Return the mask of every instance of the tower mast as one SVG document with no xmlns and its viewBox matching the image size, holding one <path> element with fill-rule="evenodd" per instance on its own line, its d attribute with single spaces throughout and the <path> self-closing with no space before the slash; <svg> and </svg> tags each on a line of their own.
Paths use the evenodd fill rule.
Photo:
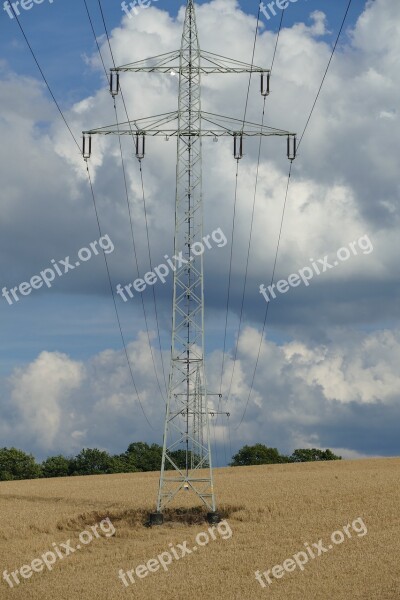
<svg viewBox="0 0 400 600">
<path fill-rule="evenodd" d="M 171 355 L 168 392 L 164 428 L 163 451 L 156 512 L 150 515 L 150 524 L 162 524 L 164 508 L 183 490 L 192 491 L 208 510 L 208 520 L 216 523 L 219 519 L 214 492 L 207 383 L 204 360 L 204 281 L 202 240 L 203 236 L 202 157 L 202 138 L 228 136 L 234 138 L 234 158 L 239 161 L 243 155 L 243 137 L 248 136 L 287 136 L 287 153 L 290 160 L 296 157 L 296 136 L 290 132 L 203 111 L 201 107 L 201 74 L 206 73 L 261 73 L 261 94 L 266 97 L 269 93 L 269 70 L 202 50 L 200 48 L 193 0 L 187 0 L 181 45 L 179 50 L 111 69 L 110 90 L 114 97 L 120 92 L 119 80 L 120 72 L 179 73 L 179 95 L 177 111 L 83 132 L 83 155 L 86 160 L 91 156 L 92 135 L 131 135 L 135 140 L 138 161 L 144 159 L 145 136 L 173 136 L 177 138 L 177 152 L 176 175 L 173 302 Z M 184 461 L 176 460 L 178 450 L 184 453 Z"/>
<path fill-rule="evenodd" d="M 179 88 L 175 219 L 175 257 L 182 251 L 185 262 L 176 268 L 174 275 L 172 339 L 170 375 L 165 424 L 163 454 L 157 503 L 157 512 L 161 512 L 166 504 L 183 488 L 187 490 L 191 489 L 212 513 L 216 510 L 213 482 L 209 422 L 204 416 L 208 414 L 208 407 L 204 361 L 204 293 L 203 260 L 201 245 L 203 234 L 201 107 L 201 92 L 200 51 L 193 0 L 189 0 L 186 9 L 179 60 Z M 183 445 L 186 451 L 185 469 L 178 468 L 172 453 Z"/>
</svg>

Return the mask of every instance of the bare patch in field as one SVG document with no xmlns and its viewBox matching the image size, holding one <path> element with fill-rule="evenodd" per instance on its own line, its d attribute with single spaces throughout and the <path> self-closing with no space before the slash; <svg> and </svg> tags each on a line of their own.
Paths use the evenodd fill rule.
<svg viewBox="0 0 400 600">
<path fill-rule="evenodd" d="M 149 507 L 145 508 L 141 508 L 122 510 L 94 511 L 82 513 L 74 517 L 61 520 L 57 524 L 57 531 L 78 531 L 100 522 L 104 519 L 109 518 L 115 526 L 119 525 L 119 528 L 136 530 L 142 527 L 148 526 L 149 514 L 153 510 Z M 164 525 L 172 524 L 195 525 L 202 524 L 207 521 L 207 516 L 208 510 L 202 507 L 178 507 L 164 509 Z M 234 505 L 226 504 L 220 506 L 218 511 L 222 519 L 231 519 L 241 521 L 247 520 L 247 512 L 243 505 Z"/>
</svg>

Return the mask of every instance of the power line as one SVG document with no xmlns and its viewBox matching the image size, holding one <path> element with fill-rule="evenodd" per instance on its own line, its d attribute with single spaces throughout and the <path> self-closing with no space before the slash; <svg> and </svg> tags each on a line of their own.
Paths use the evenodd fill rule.
<svg viewBox="0 0 400 600">
<path fill-rule="evenodd" d="M 233 367 L 232 369 L 227 401 L 229 401 L 232 387 L 236 362 L 243 317 L 245 297 L 247 284 L 249 264 L 253 230 L 254 223 L 255 207 L 258 188 L 259 172 L 261 156 L 262 141 L 262 137 L 260 137 L 259 142 L 258 155 L 255 186 L 253 198 L 251 218 L 249 239 L 247 251 L 245 272 L 243 289 L 241 302 L 239 323 L 236 342 L 235 346 Z M 264 97 L 262 117 L 262 125 L 264 125 L 266 102 L 266 97 Z"/>
<path fill-rule="evenodd" d="M 268 303 L 266 308 L 263 325 L 262 332 L 260 338 L 259 346 L 257 355 L 256 362 L 252 377 L 250 389 L 244 411 L 241 419 L 235 430 L 239 428 L 243 421 L 245 416 L 250 399 L 254 383 L 256 373 L 258 366 L 264 334 L 266 326 L 269 310 L 270 303 Z M 292 166 L 292 161 L 290 164 L 284 203 L 283 207 L 277 244 L 271 279 L 271 286 L 274 280 L 282 233 L 285 214 L 290 182 Z"/>
<path fill-rule="evenodd" d="M 14 14 L 17 23 L 21 31 L 27 45 L 35 62 L 42 77 L 53 100 L 64 122 L 80 153 L 81 153 L 81 148 L 68 123 L 62 111 L 48 82 L 33 50 L 30 44 L 23 28 L 14 9 L 13 3 L 8 3 Z"/>
<path fill-rule="evenodd" d="M 237 199 L 238 189 L 239 161 L 238 158 L 236 169 L 235 184 L 234 201 L 232 223 L 231 243 L 228 278 L 228 284 L 225 321 L 224 330 L 224 338 L 221 369 L 220 388 L 220 394 L 217 412 L 217 423 L 218 421 L 222 398 L 222 383 L 224 370 L 227 335 L 227 331 L 230 301 L 231 281 L 233 257 L 234 237 L 236 218 Z M 247 90 L 245 104 L 242 129 L 244 129 L 247 114 L 252 74 L 252 68 L 254 64 L 256 45 L 260 18 L 261 6 L 261 0 L 260 0 L 258 9 L 256 26 L 252 51 L 251 66 L 249 74 Z M 228 395 L 227 402 L 229 398 L 229 393 Z"/>
<path fill-rule="evenodd" d="M 112 297 L 116 316 L 125 354 L 131 377 L 134 389 L 136 394 L 144 416 L 150 428 L 154 431 L 154 428 L 150 422 L 143 407 L 137 387 L 135 381 L 132 367 L 127 348 L 127 346 L 123 332 L 118 310 L 110 273 L 108 262 L 105 253 L 103 253 Z M 91 191 L 96 218 L 100 235 L 102 235 L 101 230 L 100 222 L 97 209 L 94 192 L 92 181 L 90 174 L 88 163 L 86 162 L 87 173 Z"/>
<path fill-rule="evenodd" d="M 243 289 L 241 303 L 238 330 L 237 337 L 235 345 L 233 365 L 232 369 L 227 401 L 229 401 L 232 387 L 236 363 L 241 330 L 243 317 L 245 297 L 247 284 L 249 264 L 253 230 L 255 209 L 256 199 L 257 195 L 259 174 L 261 155 L 262 141 L 262 137 L 260 137 L 259 142 L 255 186 L 253 199 L 251 219 L 249 239 L 247 252 L 245 272 Z M 281 16 L 278 33 L 276 39 L 270 72 L 272 72 L 274 64 L 285 11 L 283 9 Z M 256 44 L 261 3 L 260 3 L 259 8 L 255 40 L 253 51 L 253 61 L 254 59 Z M 264 97 L 262 116 L 262 127 L 264 124 L 267 95 Z"/>
<path fill-rule="evenodd" d="M 146 200 L 144 188 L 143 175 L 141 160 L 138 158 L 140 172 L 142 191 L 142 197 L 144 209 L 147 242 L 149 259 L 150 270 L 152 270 L 152 265 L 151 248 L 148 224 Z M 158 339 L 161 363 L 162 367 L 164 382 L 167 391 L 167 386 L 164 363 L 161 342 L 159 322 L 157 305 L 155 288 L 153 286 L 152 291 Z M 99 7 L 104 28 L 106 35 L 112 61 L 114 68 L 116 68 L 116 64 L 112 50 L 110 38 L 103 11 L 101 0 L 98 0 Z M 132 140 L 134 140 L 127 108 L 124 96 L 121 87 L 120 89 L 124 108 L 131 133 Z"/>
<path fill-rule="evenodd" d="M 144 186 L 143 173 L 142 161 L 139 159 L 140 177 L 141 181 L 142 197 L 143 204 L 145 217 L 148 252 L 150 271 L 153 271 L 153 266 L 150 247 L 150 240 L 149 235 L 147 215 L 147 211 Z M 167 387 L 165 370 L 162 351 L 160 331 L 155 290 L 153 285 L 152 289 L 155 311 L 157 332 L 159 344 L 159 350 L 160 352 L 162 371 L 167 394 L 168 392 Z"/>
<path fill-rule="evenodd" d="M 139 278 L 139 267 L 136 248 L 135 238 L 133 228 L 133 222 L 129 197 L 125 163 L 122 147 L 121 136 L 118 135 L 120 153 L 126 200 L 130 225 L 132 243 L 137 275 Z M 164 396 L 159 380 L 153 349 L 151 342 L 147 314 L 143 295 L 141 295 L 141 302 L 146 329 L 148 342 L 157 383 L 162 399 Z M 83 0 L 86 10 L 94 38 L 96 43 L 99 56 L 107 79 L 108 79 L 108 74 L 97 38 L 94 26 L 86 0 Z M 118 129 L 119 129 L 119 120 L 115 96 L 113 99 L 114 110 Z M 161 362 L 164 378 L 164 383 L 166 383 L 165 373 L 163 359 Z M 160 343 L 160 337 L 158 323 L 157 319 L 157 329 L 159 341 Z M 141 171 L 142 188 L 144 196 L 144 189 L 142 173 Z M 161 342 L 160 346 L 161 360 L 162 358 Z"/>
<path fill-rule="evenodd" d="M 352 2 L 352 0 L 349 0 L 346 11 L 341 24 L 330 58 L 320 85 L 314 102 L 308 118 L 302 134 L 298 144 L 298 148 L 299 148 L 303 138 L 307 129 L 313 113 L 319 97 L 329 69 L 331 63 L 338 43 Z"/>
<path fill-rule="evenodd" d="M 239 160 L 237 160 L 236 174 L 235 179 L 235 183 L 234 204 L 233 208 L 232 229 L 231 238 L 230 257 L 228 277 L 228 287 L 226 305 L 225 323 L 224 332 L 224 338 L 223 349 L 222 362 L 220 384 L 220 394 L 222 394 L 222 383 L 224 370 L 225 358 L 226 345 L 227 337 L 227 329 L 229 309 L 230 300 L 231 280 L 232 271 L 233 255 L 234 233 L 235 229 L 236 215 L 237 198 L 238 184 Z M 219 407 L 218 410 L 219 413 Z"/>
<path fill-rule="evenodd" d="M 232 223 L 231 244 L 229 265 L 228 278 L 228 285 L 226 307 L 226 311 L 224 331 L 224 339 L 222 361 L 220 384 L 220 394 L 222 391 L 222 384 L 225 360 L 228 318 L 229 312 L 230 298 L 231 282 L 233 258 L 234 234 L 235 230 L 238 186 L 239 164 L 239 160 L 238 158 L 236 169 L 235 184 L 234 201 Z M 259 3 L 255 33 L 252 52 L 251 65 L 253 67 L 255 55 L 256 44 L 260 19 L 261 1 Z M 252 72 L 252 67 L 249 74 L 247 91 L 243 119 L 243 129 L 245 123 L 247 112 L 251 82 Z M 220 400 L 218 407 L 218 413 L 220 408 Z"/>
<path fill-rule="evenodd" d="M 281 16 L 278 33 L 276 39 L 273 56 L 270 71 L 271 75 L 275 61 L 277 50 L 278 45 L 283 22 L 284 15 L 286 9 L 283 9 L 281 15 Z"/>
<path fill-rule="evenodd" d="M 336 49 L 350 8 L 352 0 L 349 0 L 335 43 L 326 69 L 320 85 L 314 102 L 302 134 L 298 146 L 299 147 L 302 140 L 308 127 L 318 99 L 320 94 Z M 268 303 L 266 309 L 265 314 L 255 366 L 252 377 L 250 389 L 245 407 L 241 420 L 235 430 L 239 428 L 244 419 L 251 396 L 254 385 L 255 378 L 258 365 L 268 317 L 270 303 Z M 291 161 L 289 172 L 285 197 L 276 252 L 271 280 L 271 287 L 274 281 L 276 267 L 280 244 L 285 213 L 289 188 L 291 176 L 292 163 Z"/>
<path fill-rule="evenodd" d="M 228 436 L 229 440 L 230 458 L 232 459 L 233 454 L 232 450 L 231 433 L 230 415 L 229 413 L 228 415 Z"/>
<path fill-rule="evenodd" d="M 122 342 L 133 386 L 143 414 L 150 428 L 154 430 L 146 414 L 136 385 L 130 360 L 121 326 L 120 320 L 115 299 L 108 262 L 105 252 L 103 252 L 109 284 L 110 286 L 115 311 Z M 20 29 L 30 51 L 41 75 L 52 98 L 70 134 L 78 148 L 81 155 L 81 149 L 60 107 L 39 63 L 31 45 L 20 22 L 12 4 L 11 5 L 16 21 Z M 86 163 L 86 169 L 92 197 L 100 237 L 102 237 L 101 228 L 96 203 L 93 187 L 88 165 Z"/>
<path fill-rule="evenodd" d="M 98 52 L 105 74 L 107 81 L 109 76 L 108 74 L 101 51 L 95 31 L 93 23 L 87 4 L 87 0 L 83 0 L 86 10 L 87 14 L 90 24 L 92 32 L 94 37 Z"/>
<path fill-rule="evenodd" d="M 55 97 L 42 70 L 15 12 L 13 6 L 12 8 L 17 22 L 44 81 L 61 116 L 67 128 L 80 152 L 80 147 Z M 310 122 L 325 80 L 343 28 L 352 0 L 349 0 L 346 12 L 328 64 L 316 97 L 304 129 L 300 139 L 300 145 Z M 273 278 L 274 278 L 278 255 L 285 211 L 287 200 L 290 181 L 292 164 L 290 166 L 287 186 L 281 224 L 273 271 Z M 262 344 L 262 341 L 268 316 L 268 303 L 265 317 L 260 345 L 248 399 L 249 402 L 252 390 Z M 115 301 L 115 297 L 113 292 L 111 279 L 106 256 L 104 256 L 106 264 L 108 277 L 111 288 L 115 308 L 118 322 L 120 324 L 118 312 Z M 88 165 L 87 167 L 88 178 L 90 184 L 100 232 L 101 234 L 100 223 L 98 217 L 94 193 Z M 120 331 L 133 382 L 133 372 L 131 367 L 127 350 L 121 327 Z M 248 259 L 251 245 L 251 236 L 254 214 L 254 201 L 253 203 L 252 223 L 249 242 Z M 250 87 L 250 74 L 248 92 L 246 100 L 245 114 L 246 114 Z M 244 299 L 247 277 L 248 261 L 247 259 L 245 282 L 243 297 Z M 105 27 L 111 54 L 112 55 L 111 45 L 106 27 Z M 103 13 L 100 0 L 98 0 L 103 19 L 105 25 Z M 257 35 L 256 31 L 253 53 L 253 58 Z M 256 187 L 258 179 L 258 168 L 257 166 Z M 146 229 L 148 225 L 146 211 L 145 213 L 146 219 Z M 260 11 L 260 4 L 259 6 L 258 16 L 257 23 L 258 23 Z M 148 236 L 148 248 L 150 254 L 150 245 Z M 243 421 L 245 414 L 244 412 L 240 425 Z M 265 103 L 264 99 L 264 105 L 263 116 L 264 118 Z M 134 385 L 136 393 L 138 393 L 135 383 Z M 260 160 L 260 151 L 259 153 L 258 167 Z M 273 62 L 275 58 L 275 52 L 274 54 Z M 124 105 L 126 111 L 125 100 Z M 243 304 L 242 306 L 241 314 L 243 309 Z"/>
<path fill-rule="evenodd" d="M 257 39 L 258 35 L 258 31 L 260 18 L 261 4 L 261 0 L 260 0 L 258 10 L 256 27 L 255 32 L 252 52 L 251 67 L 254 65 L 255 52 Z M 247 91 L 245 105 L 243 120 L 243 130 L 247 114 L 249 98 L 251 82 L 252 74 L 252 68 L 251 68 L 249 75 Z"/>
<path fill-rule="evenodd" d="M 137 255 L 136 246 L 133 229 L 133 223 L 130 204 L 126 172 L 125 161 L 123 155 L 121 137 L 122 136 L 118 135 L 120 153 L 123 175 L 126 199 L 128 211 L 132 241 L 137 274 L 139 278 L 139 267 Z M 150 334 L 143 294 L 140 294 L 147 335 L 154 370 L 158 387 L 162 398 L 164 397 L 158 376 L 153 349 L 150 338 Z M 116 117 L 117 127 L 119 127 L 118 113 L 114 97 L 114 108 Z M 161 360 L 164 376 L 164 381 L 165 379 L 164 365 L 162 360 Z M 160 334 L 158 329 L 158 335 L 160 340 Z M 143 177 L 142 180 L 142 190 L 143 188 Z M 160 353 L 161 351 L 161 345 L 160 347 Z"/>
</svg>

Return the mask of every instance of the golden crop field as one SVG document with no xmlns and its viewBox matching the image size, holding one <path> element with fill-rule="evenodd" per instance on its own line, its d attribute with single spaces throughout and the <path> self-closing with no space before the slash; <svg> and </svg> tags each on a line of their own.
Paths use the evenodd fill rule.
<svg viewBox="0 0 400 600">
<path fill-rule="evenodd" d="M 226 522 L 209 532 L 210 525 L 194 517 L 192 524 L 172 520 L 160 527 L 147 528 L 144 523 L 147 512 L 153 510 L 158 481 L 158 473 L 145 473 L 0 483 L 1 526 L 0 531 L 0 598 L 39 600 L 114 600 L 128 598 L 143 600 L 186 600 L 190 598 L 229 600 L 255 600 L 265 598 L 277 600 L 398 600 L 400 596 L 400 548 L 399 481 L 400 459 L 366 460 L 216 469 L 215 476 L 219 507 L 227 517 Z M 254 577 L 257 570 L 269 573 L 270 584 L 263 580 L 265 587 Z M 18 585 L 10 574 L 22 569 L 26 579 L 20 573 Z M 121 568 L 123 573 L 131 572 L 133 584 L 125 574 L 125 583 L 119 575 Z M 190 500 L 181 494 L 179 506 L 188 505 Z M 56 558 L 57 549 L 60 557 L 52 565 L 51 551 Z M 7 572 L 13 587 L 4 578 L 3 570 Z M 161 555 L 165 568 L 154 559 Z M 47 559 L 50 569 L 43 564 L 42 555 Z M 83 543 L 76 549 L 82 531 Z"/>
</svg>

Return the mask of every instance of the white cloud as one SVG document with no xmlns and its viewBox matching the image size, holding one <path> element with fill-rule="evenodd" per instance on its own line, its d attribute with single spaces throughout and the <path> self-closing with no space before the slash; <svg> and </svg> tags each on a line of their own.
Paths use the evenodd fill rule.
<svg viewBox="0 0 400 600">
<path fill-rule="evenodd" d="M 340 44 L 294 166 L 277 270 L 280 278 L 367 233 L 375 246 L 372 254 L 354 259 L 320 279 L 305 297 L 302 291 L 291 290 L 290 311 L 277 304 L 276 338 L 284 331 L 290 342 L 264 343 L 259 375 L 242 430 L 247 441 L 267 435 L 289 447 L 298 440 L 329 440 L 328 425 L 335 427 L 339 437 L 353 409 L 367 411 L 381 403 L 389 419 L 398 402 L 398 307 L 396 302 L 399 243 L 397 120 L 399 53 L 400 5 L 397 0 L 379 0 L 367 4 L 347 43 Z M 63 258 L 95 239 L 97 232 L 84 163 L 39 82 L 10 73 L 1 63 L 0 102 L 3 108 L 0 122 L 2 179 L 1 265 L 4 285 L 15 285 L 46 267 L 52 258 Z M 108 349 L 84 364 L 62 354 L 44 352 L 12 377 L 8 424 L 19 414 L 18 439 L 32 439 L 38 451 L 73 451 L 83 444 L 107 445 L 144 437 L 144 422 L 132 391 L 123 355 Z M 267 107 L 267 124 L 301 133 L 331 53 L 331 45 L 322 38 L 330 27 L 322 11 L 316 11 L 311 27 L 300 23 L 282 31 Z M 264 310 L 257 286 L 269 280 L 276 243 L 288 171 L 282 139 L 268 139 L 263 146 L 256 206 L 245 315 L 250 320 Z M 114 281 L 133 281 L 132 257 L 117 138 L 95 138 L 91 163 L 101 223 L 117 247 L 109 262 Z M 150 139 L 143 167 L 154 265 L 172 248 L 173 223 L 175 143 Z M 117 63 L 121 64 L 179 48 L 183 10 L 176 21 L 155 5 L 113 30 L 111 41 Z M 250 61 L 255 20 L 238 9 L 237 1 L 215 0 L 197 9 L 202 48 Z M 220 226 L 230 236 L 235 170 L 231 142 L 204 143 L 205 232 Z M 240 170 L 234 253 L 232 302 L 239 306 L 246 257 L 258 146 L 247 140 Z M 172 76 L 124 74 L 121 80 L 131 119 L 176 109 L 177 78 Z M 242 118 L 248 78 L 218 75 L 204 78 L 204 109 Z M 105 88 L 73 105 L 65 114 L 75 132 L 115 122 L 112 102 Z M 162 416 L 146 338 L 138 334 L 129 348 L 139 379 L 139 389 L 149 415 L 160 423 Z M 147 250 L 140 182 L 130 140 L 123 141 L 140 270 L 147 271 Z M 247 396 L 258 345 L 257 327 L 243 329 L 233 385 L 235 419 L 240 417 L 239 406 Z M 218 321 L 226 308 L 220 282 L 225 278 L 230 254 L 217 249 L 207 262 L 207 309 Z M 104 265 L 94 261 L 62 281 L 63 291 L 79 298 L 80 293 L 104 294 Z M 276 35 L 265 29 L 259 39 L 255 62 L 265 64 L 272 56 Z M 262 101 L 254 79 L 247 117 L 253 121 L 260 121 Z M 357 334 L 358 324 L 375 329 L 384 321 L 394 330 Z M 220 374 L 210 359 L 210 382 L 218 390 Z M 158 289 L 162 310 L 167 310 L 167 286 Z M 1 307 L 19 328 L 18 316 L 3 302 Z M 12 427 L 1 425 L 7 440 L 13 440 Z M 135 332 L 140 329 L 138 311 L 134 303 Z M 88 62 L 100 69 L 96 54 Z M 161 325 L 165 330 L 171 321 L 166 315 Z M 229 368 L 224 377 L 224 388 L 229 384 Z M 120 121 L 126 118 L 118 103 Z M 323 333 L 327 340 L 314 342 Z M 353 442 L 360 449 L 361 437 Z M 106 40 L 101 40 L 107 58 Z M 68 332 L 70 324 L 59 325 Z"/>
<path fill-rule="evenodd" d="M 231 413 L 232 439 L 234 446 L 258 440 L 286 451 L 298 447 L 333 446 L 324 428 L 336 419 L 346 418 L 348 409 L 356 415 L 373 407 L 380 411 L 384 423 L 369 424 L 377 429 L 378 437 L 384 434 L 385 414 L 389 420 L 393 410 L 398 410 L 400 379 L 397 366 L 400 356 L 400 331 L 360 334 L 349 346 L 347 331 L 337 332 L 336 341 L 329 346 L 316 347 L 299 342 L 276 343 L 263 340 L 259 365 L 246 412 L 245 407 L 248 400 L 260 338 L 257 329 L 246 328 L 241 335 L 231 395 L 228 399 L 233 362 L 230 356 L 226 356 L 220 409 Z M 3 435 L 5 442 L 26 444 L 28 439 L 38 453 L 74 452 L 85 446 L 99 446 L 122 452 L 131 441 L 152 438 L 160 441 L 164 408 L 152 371 L 152 361 L 145 338 L 141 335 L 129 345 L 129 354 L 137 387 L 146 416 L 153 426 L 150 430 L 133 388 L 124 353 L 110 350 L 105 351 L 83 363 L 79 363 L 62 354 L 45 352 L 24 368 L 19 368 L 10 379 L 10 404 L 3 425 L 8 429 Z M 208 390 L 219 390 L 221 354 L 215 351 L 209 361 Z M 368 454 L 358 439 L 347 438 L 341 448 L 353 457 Z M 216 438 L 221 445 L 227 436 L 225 417 L 219 417 Z M 373 450 L 376 455 L 385 453 L 379 446 Z M 217 401 L 211 398 L 211 408 L 217 409 Z"/>
<path fill-rule="evenodd" d="M 63 354 L 57 353 L 42 352 L 35 361 L 26 367 L 17 369 L 11 379 L 12 391 L 11 395 L 12 403 L 18 414 L 18 422 L 16 435 L 23 435 L 32 440 L 41 447 L 47 450 L 57 446 L 59 437 L 63 435 L 66 422 L 64 418 L 69 412 L 69 398 L 72 392 L 82 384 L 84 376 L 84 367 Z"/>
</svg>

